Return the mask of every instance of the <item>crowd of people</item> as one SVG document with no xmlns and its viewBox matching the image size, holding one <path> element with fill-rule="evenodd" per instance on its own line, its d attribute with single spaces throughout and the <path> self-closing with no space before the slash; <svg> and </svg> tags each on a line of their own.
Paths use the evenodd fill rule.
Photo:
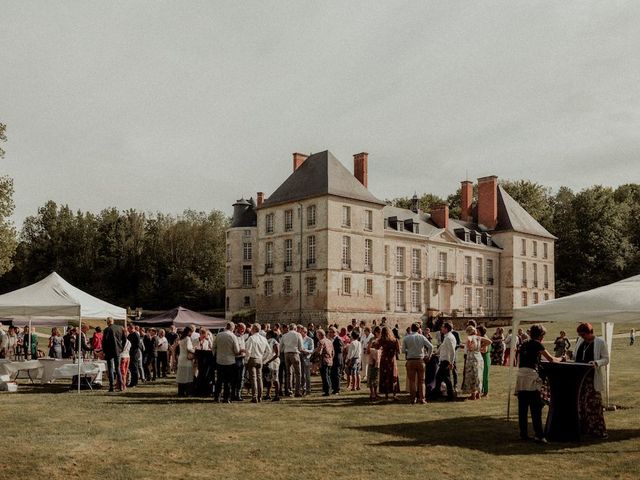
<svg viewBox="0 0 640 480">
<path fill-rule="evenodd" d="M 407 383 L 406 388 L 410 402 L 423 404 L 430 400 L 480 399 L 488 394 L 492 340 L 488 338 L 486 328 L 469 320 L 464 342 L 449 322 L 435 322 L 433 331 L 417 323 L 411 325 L 401 339 L 397 323 L 392 329 L 384 317 L 379 325 L 374 321 L 372 326 L 354 319 L 346 326 L 330 325 L 325 330 L 312 324 L 261 324 L 227 323 L 225 329 L 216 335 L 204 328 L 144 328 L 129 324 L 126 330 L 110 321 L 100 342 L 101 352 L 108 364 L 110 391 L 119 391 L 175 373 L 179 396 L 211 396 L 217 401 L 226 403 L 248 399 L 254 402 L 277 401 L 284 397 L 301 397 L 312 393 L 312 376 L 318 376 L 322 396 L 339 395 L 343 390 L 360 391 L 365 383 L 371 400 L 397 400 L 401 390 L 398 371 L 398 360 L 404 355 Z M 464 349 L 464 365 L 459 369 L 456 352 Z M 457 382 L 460 369 L 463 381 Z"/>
<path fill-rule="evenodd" d="M 131 324 L 125 328 L 108 319 L 104 333 L 98 326 L 88 339 L 89 326 L 84 324 L 81 329 L 71 328 L 63 335 L 54 327 L 48 342 L 49 356 L 55 358 L 75 358 L 78 354 L 106 360 L 109 374 L 109 392 L 122 391 L 175 373 L 179 396 L 211 397 L 224 403 L 244 401 L 246 393 L 252 402 L 277 401 L 284 397 L 300 397 L 312 394 L 312 375 L 319 376 L 322 396 L 339 395 L 343 389 L 359 391 L 366 382 L 370 400 L 397 400 L 400 392 L 398 361 L 401 355 L 405 356 L 406 388 L 410 402 L 424 404 L 431 400 L 477 400 L 489 395 L 489 365 L 507 366 L 513 354 L 518 370 L 516 389 L 518 398 L 520 434 L 523 439 L 528 439 L 527 423 L 530 412 L 536 441 L 544 442 L 541 414 L 545 398 L 539 363 L 543 358 L 550 362 L 564 361 L 568 358 L 594 366 L 581 390 L 582 432 L 606 438 L 601 392 L 604 388 L 602 367 L 608 364 L 608 352 L 603 339 L 596 337 L 590 324 L 580 323 L 573 351 L 565 330 L 553 341 L 553 357 L 542 344 L 546 331 L 542 325 L 532 325 L 529 330 L 519 329 L 516 334 L 498 327 L 492 337 L 488 338 L 486 326 L 467 321 L 464 341 L 450 322 L 435 320 L 432 330 L 417 323 L 410 325 L 401 339 L 397 323 L 392 329 L 383 317 L 379 325 L 374 321 L 371 326 L 353 319 L 346 327 L 331 325 L 325 330 L 312 324 L 251 324 L 228 322 L 224 330 L 215 335 L 205 328 L 145 328 Z M 38 336 L 28 328 L 12 327 L 6 332 L 0 327 L 0 358 L 23 359 L 38 358 Z M 458 369 L 457 351 L 462 349 L 464 364 Z M 632 346 L 635 334 L 632 330 L 629 341 Z M 463 375 L 458 389 L 459 369 Z"/>
</svg>

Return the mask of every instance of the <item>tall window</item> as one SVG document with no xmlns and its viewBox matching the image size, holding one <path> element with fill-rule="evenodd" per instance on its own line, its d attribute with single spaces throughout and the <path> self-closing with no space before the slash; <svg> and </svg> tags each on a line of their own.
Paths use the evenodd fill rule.
<svg viewBox="0 0 640 480">
<path fill-rule="evenodd" d="M 548 265 L 544 264 L 546 265 L 543 265 L 543 274 L 544 288 L 547 289 L 549 288 L 549 278 Z"/>
<path fill-rule="evenodd" d="M 364 265 L 365 271 L 371 271 L 372 269 L 372 247 L 373 243 L 371 239 L 365 239 L 364 252 Z"/>
<path fill-rule="evenodd" d="M 290 276 L 286 276 L 284 277 L 283 286 L 283 293 L 288 296 L 291 295 L 292 291 L 292 280 Z"/>
<path fill-rule="evenodd" d="M 372 230 L 373 216 L 373 212 L 370 210 L 364 210 L 364 229 L 370 231 Z"/>
<path fill-rule="evenodd" d="M 248 265 L 243 265 L 243 288 L 248 288 L 252 287 L 252 266 Z"/>
<path fill-rule="evenodd" d="M 525 307 L 528 306 L 528 294 L 526 291 L 522 291 L 524 292 L 521 292 L 521 306 Z"/>
<path fill-rule="evenodd" d="M 293 260 L 293 256 L 292 239 L 287 239 L 284 241 L 285 259 L 284 265 L 286 270 L 290 270 L 292 268 Z"/>
<path fill-rule="evenodd" d="M 465 283 L 472 283 L 472 258 L 469 256 L 465 256 L 464 259 L 464 277 Z"/>
<path fill-rule="evenodd" d="M 389 247 L 390 246 L 386 245 L 384 247 L 384 269 L 386 273 L 389 273 Z"/>
<path fill-rule="evenodd" d="M 289 209 L 290 210 L 285 210 L 284 214 L 285 220 L 285 231 L 291 231 L 293 228 L 293 210 Z"/>
<path fill-rule="evenodd" d="M 493 259 L 487 259 L 486 262 L 486 267 L 485 271 L 486 275 L 486 283 L 490 285 L 494 285 L 494 276 L 493 263 Z"/>
<path fill-rule="evenodd" d="M 265 229 L 267 234 L 275 232 L 274 231 L 274 215 L 275 214 L 271 213 L 265 216 Z"/>
<path fill-rule="evenodd" d="M 343 277 L 343 294 L 346 295 L 351 295 L 351 277 L 347 276 Z"/>
<path fill-rule="evenodd" d="M 244 242 L 243 245 L 243 259 L 244 261 L 248 261 L 252 260 L 252 243 L 250 242 Z"/>
<path fill-rule="evenodd" d="M 348 236 L 343 236 L 342 243 L 342 268 L 351 268 L 351 238 Z"/>
<path fill-rule="evenodd" d="M 544 299 L 544 301 L 548 301 L 550 299 L 550 295 L 548 293 L 544 293 L 543 297 Z"/>
<path fill-rule="evenodd" d="M 365 279 L 365 294 L 368 296 L 372 296 L 373 294 L 373 279 L 369 278 Z"/>
<path fill-rule="evenodd" d="M 482 284 L 483 282 L 483 259 L 481 258 L 476 258 L 476 262 L 475 283 L 478 284 Z"/>
<path fill-rule="evenodd" d="M 342 226 L 345 227 L 350 227 L 351 225 L 351 207 L 349 206 L 343 206 L 342 209 Z"/>
<path fill-rule="evenodd" d="M 391 281 L 386 279 L 385 284 L 385 294 L 386 306 L 386 310 L 389 311 L 391 310 Z"/>
<path fill-rule="evenodd" d="M 306 278 L 306 282 L 307 296 L 311 296 L 316 294 L 316 277 L 308 277 Z"/>
<path fill-rule="evenodd" d="M 316 225 L 316 205 L 311 205 L 307 207 L 307 226 L 311 227 Z"/>
<path fill-rule="evenodd" d="M 264 295 L 268 297 L 273 295 L 273 282 L 272 280 L 268 280 L 264 282 Z"/>
<path fill-rule="evenodd" d="M 483 293 L 482 289 L 476 289 L 475 292 L 475 306 L 477 309 L 481 309 L 483 305 Z"/>
<path fill-rule="evenodd" d="M 543 258 L 546 259 L 548 258 L 548 245 L 547 243 L 543 243 Z"/>
<path fill-rule="evenodd" d="M 485 312 L 489 313 L 493 312 L 494 307 L 493 302 L 493 289 L 485 289 L 485 300 L 484 304 Z"/>
<path fill-rule="evenodd" d="M 412 282 L 411 301 L 411 308 L 412 312 L 419 312 L 422 306 L 421 297 L 421 284 L 418 282 Z"/>
<path fill-rule="evenodd" d="M 464 289 L 464 309 L 466 313 L 471 313 L 472 309 L 472 289 L 468 287 Z"/>
<path fill-rule="evenodd" d="M 396 284 L 396 310 L 401 311 L 406 311 L 405 286 L 405 282 L 399 280 Z"/>
<path fill-rule="evenodd" d="M 265 245 L 265 267 L 268 268 L 273 268 L 273 242 L 267 242 Z"/>
<path fill-rule="evenodd" d="M 405 248 L 403 247 L 396 247 L 396 274 L 404 274 L 405 270 Z"/>
<path fill-rule="evenodd" d="M 228 263 L 230 260 L 231 262 L 231 246 L 232 245 L 228 244 L 226 246 L 226 255 Z"/>
<path fill-rule="evenodd" d="M 537 288 L 538 286 L 538 266 L 535 262 L 533 265 L 533 286 Z"/>
<path fill-rule="evenodd" d="M 526 257 L 527 251 L 526 239 L 521 239 L 521 255 Z"/>
<path fill-rule="evenodd" d="M 521 265 L 521 272 L 522 282 L 522 286 L 525 287 L 527 286 L 527 266 L 526 262 L 522 262 Z"/>
<path fill-rule="evenodd" d="M 539 296 L 538 292 L 533 292 L 533 303 L 534 305 L 539 303 Z"/>
<path fill-rule="evenodd" d="M 315 235 L 311 235 L 307 237 L 307 266 L 316 265 L 316 239 Z"/>
<path fill-rule="evenodd" d="M 421 273 L 421 253 L 420 249 L 412 249 L 412 275 L 418 277 L 420 277 Z"/>
<path fill-rule="evenodd" d="M 538 245 L 537 241 L 533 241 L 532 244 L 532 255 L 533 257 L 537 257 L 538 255 Z"/>
<path fill-rule="evenodd" d="M 443 252 L 439 252 L 438 259 L 438 272 L 440 276 L 446 276 L 447 272 L 447 253 Z"/>
</svg>

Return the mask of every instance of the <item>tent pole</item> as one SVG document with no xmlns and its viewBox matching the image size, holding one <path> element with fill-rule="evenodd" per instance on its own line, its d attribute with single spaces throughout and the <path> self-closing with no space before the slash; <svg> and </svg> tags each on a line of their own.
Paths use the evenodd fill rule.
<svg viewBox="0 0 640 480">
<path fill-rule="evenodd" d="M 32 317 L 28 316 L 29 329 L 28 348 L 28 355 L 25 356 L 25 360 L 30 359 L 32 359 L 32 354 L 31 356 L 32 348 Z"/>
<path fill-rule="evenodd" d="M 82 331 L 81 314 L 78 316 L 79 320 L 79 329 L 77 342 L 78 344 L 78 393 L 80 393 L 81 370 L 82 356 L 81 349 L 82 335 Z"/>
</svg>

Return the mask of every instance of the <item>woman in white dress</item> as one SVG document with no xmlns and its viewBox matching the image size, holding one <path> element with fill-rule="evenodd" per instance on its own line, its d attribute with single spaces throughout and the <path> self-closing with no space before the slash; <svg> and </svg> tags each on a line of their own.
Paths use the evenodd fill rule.
<svg viewBox="0 0 640 480">
<path fill-rule="evenodd" d="M 176 380 L 178 384 L 178 396 L 188 396 L 189 394 L 190 387 L 193 381 L 193 357 L 195 350 L 191 340 L 192 329 L 189 327 L 185 327 L 180 335 L 179 346 L 179 354 L 177 364 L 177 371 Z"/>
</svg>

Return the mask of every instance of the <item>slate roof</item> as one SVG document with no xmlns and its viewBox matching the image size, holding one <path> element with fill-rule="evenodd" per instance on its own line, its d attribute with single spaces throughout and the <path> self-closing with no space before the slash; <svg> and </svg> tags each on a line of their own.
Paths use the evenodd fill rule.
<svg viewBox="0 0 640 480">
<path fill-rule="evenodd" d="M 374 196 L 355 178 L 353 174 L 342 165 L 330 151 L 323 151 L 309 156 L 296 171 L 291 174 L 264 202 L 261 208 L 326 195 L 332 195 L 382 205 L 386 204 Z"/>
<path fill-rule="evenodd" d="M 498 186 L 498 222 L 494 231 L 509 230 L 538 236 L 553 239 L 558 239 L 549 232 L 538 222 L 516 201 L 506 192 L 502 186 Z"/>
<path fill-rule="evenodd" d="M 383 208 L 383 214 L 385 218 L 394 217 L 401 221 L 412 220 L 419 225 L 419 235 L 431 237 L 442 232 L 443 230 L 434 225 L 430 220 L 430 215 L 423 213 L 416 213 L 411 210 L 388 205 Z"/>
<path fill-rule="evenodd" d="M 234 210 L 231 226 L 231 228 L 244 227 L 255 227 L 257 224 L 257 215 L 255 209 L 255 204 L 252 198 L 248 200 L 243 198 L 238 200 L 233 204 Z"/>
</svg>

